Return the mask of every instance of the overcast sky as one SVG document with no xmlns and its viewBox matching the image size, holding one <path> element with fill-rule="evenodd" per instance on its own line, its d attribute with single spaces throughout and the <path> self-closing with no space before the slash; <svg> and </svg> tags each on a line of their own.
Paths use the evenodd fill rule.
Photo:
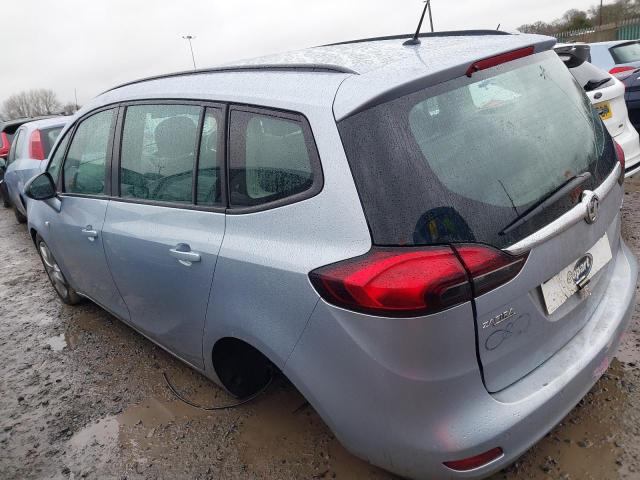
<svg viewBox="0 0 640 480">
<path fill-rule="evenodd" d="M 75 87 L 81 104 L 106 89 L 119 83 L 150 75 L 193 68 L 188 45 L 181 35 L 190 34 L 196 37 L 193 43 L 198 67 L 206 67 L 235 60 L 344 40 L 409 32 L 415 30 L 422 5 L 420 0 L 20 0 L 2 2 L 0 29 L 0 103 L 13 93 L 32 88 L 52 88 L 63 102 L 73 101 Z M 596 0 L 432 0 L 436 30 L 494 28 L 501 22 L 503 29 L 514 29 L 522 24 L 540 20 L 550 21 L 560 16 L 569 8 L 588 8 Z"/>
</svg>

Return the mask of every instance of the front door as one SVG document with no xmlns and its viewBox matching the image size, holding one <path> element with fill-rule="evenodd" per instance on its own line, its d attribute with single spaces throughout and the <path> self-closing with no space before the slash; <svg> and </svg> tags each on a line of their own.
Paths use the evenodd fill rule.
<svg viewBox="0 0 640 480">
<path fill-rule="evenodd" d="M 142 332 L 197 368 L 203 368 L 202 338 L 207 305 L 215 268 L 225 229 L 225 216 L 221 192 L 221 132 L 222 110 L 193 104 L 152 104 L 127 105 L 123 123 L 118 181 L 119 197 L 110 202 L 102 232 L 108 261 L 116 283 L 131 314 L 131 323 Z"/>
<path fill-rule="evenodd" d="M 102 235 L 102 230 L 108 204 L 108 182 L 110 167 L 111 146 L 117 109 L 108 109 L 99 112 L 85 119 L 76 127 L 64 161 L 62 172 L 60 202 L 51 214 L 51 220 L 48 227 L 52 241 L 50 248 L 70 283 L 76 290 L 123 319 L 129 320 L 129 313 L 115 285 L 105 257 Z M 61 142 L 61 147 L 66 144 L 66 139 Z"/>
</svg>

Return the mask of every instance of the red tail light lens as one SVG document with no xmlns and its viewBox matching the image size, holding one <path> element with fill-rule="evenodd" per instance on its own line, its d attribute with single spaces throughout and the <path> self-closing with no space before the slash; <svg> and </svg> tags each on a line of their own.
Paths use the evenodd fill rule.
<svg viewBox="0 0 640 480">
<path fill-rule="evenodd" d="M 6 133 L 2 132 L 0 135 L 0 157 L 5 157 L 9 154 L 10 144 L 7 137 Z"/>
<path fill-rule="evenodd" d="M 520 272 L 526 261 L 527 256 L 511 256 L 499 250 L 482 245 L 456 245 L 454 247 L 462 260 L 472 280 L 473 288 L 473 292 L 475 297 L 482 295 L 506 283 L 514 278 Z"/>
<path fill-rule="evenodd" d="M 612 68 L 609 72 L 610 74 L 615 76 L 619 79 L 621 80 L 629 76 L 634 71 L 638 68 L 634 67 L 624 66 L 626 67 L 616 67 Z"/>
<path fill-rule="evenodd" d="M 467 77 L 472 77 L 473 73 L 491 68 L 512 61 L 532 55 L 535 53 L 535 48 L 531 46 L 492 57 L 478 61 L 470 66 L 466 73 Z"/>
<path fill-rule="evenodd" d="M 436 247 L 424 250 L 388 249 L 374 249 L 366 255 L 315 270 L 310 275 L 311 282 L 323 297 L 329 302 L 348 309 L 387 316 L 417 315 L 437 312 L 471 299 L 471 291 L 464 269 L 454 252 L 448 247 Z"/>
<path fill-rule="evenodd" d="M 476 469 L 486 465 L 503 456 L 503 451 L 499 446 L 493 449 L 479 455 L 461 460 L 446 462 L 444 462 L 444 465 L 453 470 L 462 472 Z"/>
<path fill-rule="evenodd" d="M 30 136 L 29 147 L 29 157 L 36 160 L 44 160 L 45 158 L 44 150 L 41 138 L 40 130 L 34 130 Z"/>
<path fill-rule="evenodd" d="M 624 182 L 625 176 L 626 160 L 625 153 L 623 149 L 618 143 L 614 141 L 614 144 L 618 160 L 621 166 L 621 176 L 619 182 L 621 184 Z"/>
<path fill-rule="evenodd" d="M 449 246 L 428 247 L 423 249 L 393 248 L 374 248 L 366 255 L 317 269 L 310 273 L 310 280 L 321 296 L 330 303 L 346 309 L 388 317 L 417 316 L 436 313 L 471 300 L 475 291 L 485 293 L 517 275 L 524 262 L 522 258 L 511 257 L 489 247 L 465 245 L 460 247 L 458 254 Z M 467 271 L 473 276 L 473 288 Z"/>
</svg>

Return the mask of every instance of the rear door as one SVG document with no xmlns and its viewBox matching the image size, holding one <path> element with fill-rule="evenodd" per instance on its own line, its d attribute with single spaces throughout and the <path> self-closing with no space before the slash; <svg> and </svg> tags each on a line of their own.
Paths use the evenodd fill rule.
<svg viewBox="0 0 640 480">
<path fill-rule="evenodd" d="M 53 253 L 70 283 L 76 290 L 123 319 L 129 319 L 128 312 L 111 276 L 104 253 L 102 230 L 108 204 L 112 143 L 118 108 L 109 108 L 92 114 L 81 121 L 73 131 L 62 169 L 60 181 L 61 189 L 59 205 L 51 204 L 52 208 L 49 226 Z M 57 174 L 58 164 L 53 161 L 49 171 L 53 175 Z"/>
<path fill-rule="evenodd" d="M 505 388 L 536 368 L 563 346 L 586 324 L 608 286 L 611 266 L 619 250 L 619 209 L 623 191 L 618 182 L 620 170 L 612 140 L 586 95 L 554 52 L 545 52 L 494 67 L 393 100 L 340 121 L 339 128 L 376 246 L 428 247 L 446 244 L 453 245 L 474 281 L 478 357 L 488 391 L 494 392 Z M 514 254 L 513 261 L 506 268 L 514 269 L 520 254 L 526 261 L 517 275 L 496 287 L 496 278 L 502 278 L 499 265 L 476 265 L 482 261 L 467 244 L 487 246 Z M 594 191 L 601 197 L 597 218 L 586 220 L 587 207 Z M 480 286 L 492 285 L 487 294 Z"/>
<path fill-rule="evenodd" d="M 148 103 L 126 105 L 121 118 L 119 167 L 114 178 L 116 198 L 109 205 L 104 228 L 105 248 L 112 274 L 131 314 L 131 322 L 136 328 L 196 367 L 203 368 L 202 337 L 208 299 L 218 255 L 225 229 L 225 209 L 223 203 L 224 165 L 224 107 L 183 102 Z"/>
</svg>

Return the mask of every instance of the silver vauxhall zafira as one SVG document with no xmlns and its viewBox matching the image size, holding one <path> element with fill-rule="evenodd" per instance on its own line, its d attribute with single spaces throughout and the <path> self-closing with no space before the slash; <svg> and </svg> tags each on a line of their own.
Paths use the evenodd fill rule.
<svg viewBox="0 0 640 480">
<path fill-rule="evenodd" d="M 405 45 L 406 37 L 389 37 L 320 47 L 215 69 L 168 75 L 129 83 L 106 92 L 84 107 L 60 136 L 46 172 L 30 181 L 29 228 L 56 291 L 67 304 L 89 298 L 241 399 L 261 390 L 278 369 L 299 389 L 351 453 L 401 476 L 417 479 L 482 478 L 510 464 L 563 418 L 607 369 L 633 313 L 637 266 L 620 233 L 625 158 L 567 69 L 552 50 L 553 38 L 489 31 L 424 34 L 419 44 Z"/>
</svg>

